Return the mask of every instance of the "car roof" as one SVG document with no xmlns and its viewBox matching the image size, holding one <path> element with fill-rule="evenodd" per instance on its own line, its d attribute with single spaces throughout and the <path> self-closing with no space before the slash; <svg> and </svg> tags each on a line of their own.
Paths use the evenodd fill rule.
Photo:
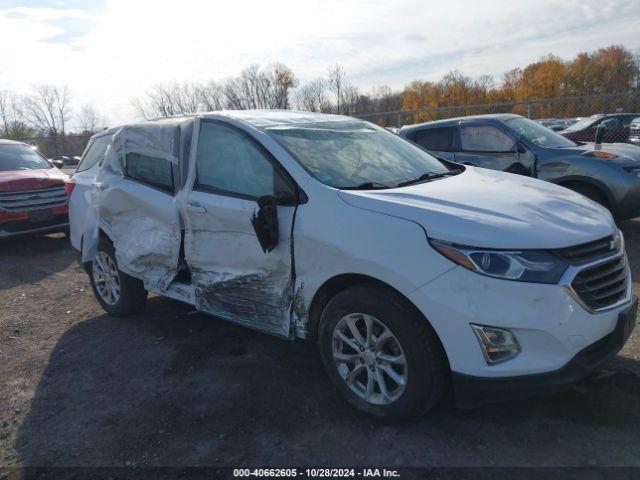
<svg viewBox="0 0 640 480">
<path fill-rule="evenodd" d="M 313 123 L 314 122 L 343 121 L 347 120 L 358 121 L 363 121 L 357 118 L 339 115 L 328 114 L 290 110 L 266 110 L 229 110 L 215 111 L 156 118 L 127 124 L 118 127 L 114 127 L 97 133 L 90 138 L 95 139 L 105 135 L 114 134 L 124 127 L 130 126 L 159 125 L 180 125 L 196 118 L 214 118 L 226 117 L 246 123 L 256 128 L 261 128 L 278 125 Z"/>
<path fill-rule="evenodd" d="M 439 126 L 445 126 L 457 123 L 461 121 L 488 120 L 504 121 L 513 118 L 523 118 L 519 115 L 515 114 L 483 114 L 481 115 L 475 115 L 452 118 L 421 123 L 420 124 L 408 125 L 401 128 L 401 132 L 403 133 L 424 128 L 429 128 Z"/>
</svg>

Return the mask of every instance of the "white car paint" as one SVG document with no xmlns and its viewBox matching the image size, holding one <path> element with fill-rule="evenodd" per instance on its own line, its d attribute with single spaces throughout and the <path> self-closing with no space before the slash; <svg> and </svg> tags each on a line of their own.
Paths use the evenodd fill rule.
<svg viewBox="0 0 640 480">
<path fill-rule="evenodd" d="M 72 242 L 90 261 L 97 237 L 81 240 L 89 232 L 102 229 L 114 240 L 119 268 L 145 281 L 147 289 L 194 304 L 203 311 L 281 336 L 302 338 L 310 336 L 309 309 L 321 285 L 341 274 L 358 274 L 380 280 L 404 295 L 422 312 L 440 338 L 454 373 L 488 377 L 534 374 L 556 369 L 567 363 L 577 351 L 610 333 L 618 314 L 630 302 L 597 315 L 587 311 L 561 286 L 509 281 L 486 277 L 457 266 L 432 248 L 427 237 L 465 245 L 515 249 L 542 249 L 574 246 L 616 233 L 610 212 L 578 194 L 541 181 L 488 170 L 469 168 L 462 174 L 404 188 L 374 191 L 343 191 L 328 186 L 313 178 L 290 153 L 260 128 L 266 125 L 341 120 L 345 117 L 293 112 L 260 112 L 226 112 L 185 117 L 183 125 L 194 123 L 190 155 L 177 163 L 188 163 L 188 175 L 176 196 L 162 200 L 150 195 L 150 188 L 124 178 L 120 157 L 136 129 L 116 129 L 113 144 L 97 171 L 74 177 L 77 184 L 70 203 Z M 279 208 L 281 242 L 272 253 L 263 254 L 248 222 L 255 209 L 255 202 L 193 190 L 199 124 L 214 120 L 242 130 L 269 151 L 309 198 L 295 210 L 291 207 Z M 486 363 L 469 323 L 512 328 L 523 349 L 521 355 L 494 366 Z M 185 258 L 194 273 L 192 285 L 172 283 L 169 276 L 158 277 L 157 260 L 170 270 L 179 260 L 166 252 L 176 252 L 175 228 L 185 229 Z M 228 285 L 244 285 L 222 299 L 206 290 Z M 245 309 L 230 311 L 223 308 L 232 300 Z M 290 253 L 294 251 L 295 279 L 291 274 Z M 152 122 L 141 125 L 139 131 L 154 128 Z M 284 302 L 278 310 L 276 301 Z M 161 232 L 174 232 L 168 237 Z"/>
</svg>

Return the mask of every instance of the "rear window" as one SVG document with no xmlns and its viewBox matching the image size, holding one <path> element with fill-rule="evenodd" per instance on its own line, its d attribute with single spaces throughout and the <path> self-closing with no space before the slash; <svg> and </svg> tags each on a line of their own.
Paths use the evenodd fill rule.
<svg viewBox="0 0 640 480">
<path fill-rule="evenodd" d="M 110 143 L 113 135 L 106 135 L 96 139 L 90 144 L 77 169 L 77 172 L 88 170 L 98 163 L 101 162 L 104 157 L 106 150 Z"/>
<path fill-rule="evenodd" d="M 171 162 L 166 159 L 142 154 L 134 152 L 126 153 L 125 175 L 130 178 L 171 193 L 174 191 L 173 171 Z"/>
<path fill-rule="evenodd" d="M 414 135 L 414 142 L 428 150 L 441 151 L 453 151 L 453 143 L 455 128 L 457 127 L 451 126 L 449 127 L 430 128 L 417 131 Z"/>
<path fill-rule="evenodd" d="M 53 167 L 43 156 L 29 146 L 21 144 L 5 144 L 0 146 L 0 171 L 30 170 L 37 169 L 49 169 Z"/>
</svg>

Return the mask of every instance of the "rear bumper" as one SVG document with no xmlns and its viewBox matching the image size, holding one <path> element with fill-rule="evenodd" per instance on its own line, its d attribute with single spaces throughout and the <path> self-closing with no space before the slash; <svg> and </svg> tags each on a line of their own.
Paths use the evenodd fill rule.
<svg viewBox="0 0 640 480">
<path fill-rule="evenodd" d="M 557 370 L 545 373 L 508 377 L 481 377 L 457 373 L 453 372 L 453 386 L 455 393 L 457 406 L 461 408 L 474 408 L 485 404 L 517 399 L 538 394 L 546 394 L 560 391 L 578 382 L 591 373 L 594 369 L 614 356 L 621 350 L 635 325 L 637 312 L 638 300 L 635 296 L 631 305 L 620 314 L 616 327 L 611 333 L 580 351 L 564 366 Z"/>
</svg>

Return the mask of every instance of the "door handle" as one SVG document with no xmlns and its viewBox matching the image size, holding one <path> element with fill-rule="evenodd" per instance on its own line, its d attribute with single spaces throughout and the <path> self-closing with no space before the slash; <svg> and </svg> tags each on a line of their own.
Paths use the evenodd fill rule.
<svg viewBox="0 0 640 480">
<path fill-rule="evenodd" d="M 203 214 L 207 212 L 206 208 L 200 204 L 196 202 L 187 202 L 186 206 L 188 210 L 197 213 Z"/>
</svg>

